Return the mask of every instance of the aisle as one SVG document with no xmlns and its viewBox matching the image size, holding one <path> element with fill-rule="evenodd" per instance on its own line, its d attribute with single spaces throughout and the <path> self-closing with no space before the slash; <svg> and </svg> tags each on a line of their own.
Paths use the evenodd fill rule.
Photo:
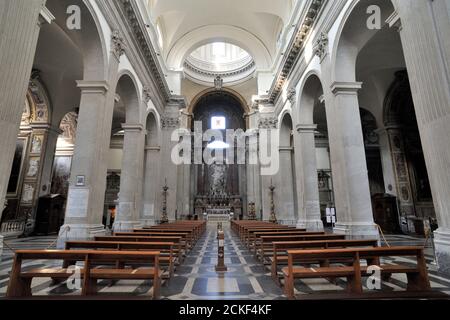
<svg viewBox="0 0 450 320">
<path fill-rule="evenodd" d="M 199 240 L 196 246 L 185 260 L 182 266 L 178 267 L 173 278 L 168 285 L 162 288 L 162 296 L 171 299 L 187 300 L 206 299 L 235 299 L 258 300 L 265 299 L 270 300 L 283 298 L 281 289 L 275 285 L 268 270 L 264 270 L 262 266 L 241 244 L 238 238 L 230 231 L 229 226 L 224 225 L 225 239 L 225 262 L 228 268 L 228 272 L 221 274 L 217 274 L 214 267 L 217 262 L 217 229 L 215 225 L 210 225 L 203 238 Z"/>
</svg>

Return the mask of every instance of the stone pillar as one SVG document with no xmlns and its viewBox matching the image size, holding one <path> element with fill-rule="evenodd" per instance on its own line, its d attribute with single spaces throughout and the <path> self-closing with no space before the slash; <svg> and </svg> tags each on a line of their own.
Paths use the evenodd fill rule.
<svg viewBox="0 0 450 320">
<path fill-rule="evenodd" d="M 260 169 L 258 164 L 249 162 L 251 155 L 251 153 L 256 152 L 255 155 L 257 155 L 258 147 L 258 140 L 257 135 L 258 135 L 256 130 L 248 130 L 252 133 L 246 144 L 246 159 L 247 163 L 246 167 L 247 175 L 247 200 L 246 204 L 247 208 L 247 219 L 249 213 L 248 211 L 250 203 L 254 203 L 255 207 L 256 217 L 259 218 L 259 213 L 262 208 L 261 197 L 261 193 L 260 189 L 261 183 Z M 257 157 L 255 160 L 257 161 Z"/>
<path fill-rule="evenodd" d="M 155 225 L 155 220 L 158 209 L 156 205 L 156 197 L 158 190 L 159 185 L 160 167 L 160 146 L 150 146 L 145 149 L 146 154 L 145 161 L 144 195 L 143 208 L 142 224 L 147 227 Z"/>
<path fill-rule="evenodd" d="M 177 218 L 182 219 L 188 216 L 191 212 L 191 164 L 187 163 L 178 166 L 178 188 L 177 192 L 178 196 L 177 211 Z M 181 112 L 180 121 L 180 127 L 190 133 L 189 129 L 192 120 L 191 115 L 185 112 Z M 183 137 L 183 139 L 190 139 L 187 137 Z M 193 149 L 190 145 L 191 151 L 192 153 Z M 193 157 L 191 156 L 191 162 Z"/>
<path fill-rule="evenodd" d="M 112 115 L 113 103 L 107 104 L 108 97 L 110 94 L 108 84 L 104 81 L 93 82 L 89 81 L 79 81 L 78 86 L 82 91 L 78 123 L 76 144 L 72 161 L 71 173 L 65 219 L 65 224 L 60 230 L 58 247 L 63 247 L 66 240 L 85 240 L 104 233 L 104 227 L 102 222 L 106 184 L 107 164 L 107 156 L 104 149 L 104 145 L 109 145 L 109 133 L 106 137 L 103 132 L 111 128 L 104 128 L 105 119 Z"/>
<path fill-rule="evenodd" d="M 336 210 L 337 220 L 335 232 L 346 234 L 349 238 L 359 238 L 363 237 L 378 238 L 379 234 L 373 218 L 364 143 L 362 129 L 357 91 L 361 88 L 362 83 L 344 82 L 337 82 L 330 87 L 334 96 L 332 103 L 326 103 L 329 127 L 330 145 L 332 157 L 332 166 L 334 185 L 338 192 L 336 192 Z"/>
<path fill-rule="evenodd" d="M 77 82 L 81 92 L 80 106 L 74 153 L 72 160 L 71 175 L 69 186 L 68 198 L 66 206 L 65 224 L 60 229 L 58 241 L 58 247 L 63 248 L 66 240 L 86 240 L 105 233 L 105 228 L 102 223 L 104 211 L 104 203 L 106 187 L 108 159 L 111 136 L 113 114 L 116 95 L 115 88 L 118 81 L 118 70 L 120 58 L 124 53 L 124 46 L 123 39 L 118 32 L 114 31 L 111 37 L 111 50 L 107 73 L 107 80 L 86 80 Z M 114 84 L 114 88 L 110 88 L 110 84 Z M 99 74 L 100 79 L 104 76 Z"/>
<path fill-rule="evenodd" d="M 119 199 L 118 210 L 116 218 L 114 222 L 113 230 L 116 232 L 130 232 L 134 229 L 141 227 L 140 216 L 140 196 L 141 192 L 139 187 L 142 183 L 143 171 L 143 166 L 141 158 L 143 157 L 145 138 L 142 124 L 123 124 L 122 127 L 124 131 L 124 140 L 122 166 Z"/>
<path fill-rule="evenodd" d="M 47 195 L 51 193 L 51 186 L 52 180 L 53 166 L 55 155 L 58 138 L 62 131 L 58 128 L 53 128 L 53 127 L 48 130 L 47 140 L 45 150 L 45 154 L 43 160 L 43 165 L 40 185 L 39 192 L 40 197 Z"/>
<path fill-rule="evenodd" d="M 296 153 L 295 151 L 296 176 L 297 186 L 297 195 L 299 212 L 299 216 L 297 224 L 297 228 L 305 228 L 311 231 L 323 231 L 324 227 L 321 218 L 319 192 L 315 142 L 315 132 L 318 125 L 302 125 L 297 126 L 297 132 L 294 140 Z"/>
<path fill-rule="evenodd" d="M 40 13 L 44 8 L 45 0 L 21 0 L 9 1 L 1 0 L 0 5 L 0 28 L 1 32 L 0 43 L 0 124 L 2 135 L 0 142 L 0 209 L 0 221 L 3 209 L 16 146 L 16 142 L 27 89 L 31 73 L 41 22 Z M 3 237 L 0 235 L 0 258 L 3 245 Z"/>
<path fill-rule="evenodd" d="M 163 200 L 162 198 L 163 188 L 167 181 L 167 185 L 169 189 L 167 195 L 167 210 L 169 221 L 175 221 L 175 214 L 177 210 L 177 185 L 178 169 L 176 164 L 172 160 L 172 151 L 178 142 L 176 141 L 170 141 L 174 130 L 178 129 L 180 124 L 179 115 L 179 104 L 169 104 L 166 108 L 165 113 L 161 120 L 161 125 L 162 129 L 161 134 L 161 162 L 160 175 L 159 190 L 157 191 L 158 199 L 158 207 L 159 217 L 161 216 Z"/>
<path fill-rule="evenodd" d="M 450 172 L 449 168 L 450 160 L 450 88 L 450 1 L 446 0 L 427 1 L 417 0 L 406 1 L 396 0 L 395 3 L 401 23 L 400 32 L 416 113 L 423 149 L 428 171 L 439 228 L 435 233 L 435 244 L 437 260 L 440 271 L 450 274 Z"/>
<path fill-rule="evenodd" d="M 293 148 L 288 146 L 283 146 L 279 148 L 280 152 L 280 171 L 278 175 L 278 182 L 279 188 L 276 199 L 279 205 L 277 212 L 277 218 L 278 220 L 290 225 L 294 224 L 296 220 L 295 214 L 294 191 L 295 193 L 294 180 L 294 173 L 292 164 L 292 160 Z"/>
</svg>

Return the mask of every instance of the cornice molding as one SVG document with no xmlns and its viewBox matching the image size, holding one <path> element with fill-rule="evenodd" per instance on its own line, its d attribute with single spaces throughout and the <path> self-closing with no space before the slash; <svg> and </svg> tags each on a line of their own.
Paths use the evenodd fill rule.
<svg viewBox="0 0 450 320">
<path fill-rule="evenodd" d="M 300 22 L 294 37 L 289 45 L 281 66 L 270 91 L 269 98 L 272 103 L 276 103 L 285 84 L 298 59 L 303 51 L 305 43 L 309 35 L 311 30 L 319 15 L 320 10 L 322 9 L 323 5 L 327 0 L 310 0 L 310 3 L 304 17 Z"/>
<path fill-rule="evenodd" d="M 334 95 L 350 94 L 351 95 L 357 94 L 357 93 L 362 87 L 363 82 L 334 82 L 331 86 L 331 90 Z"/>
<path fill-rule="evenodd" d="M 109 86 L 106 81 L 87 81 L 79 80 L 81 81 L 76 81 L 77 85 L 77 86 L 82 92 L 83 93 L 96 93 L 105 94 L 109 90 Z"/>
<path fill-rule="evenodd" d="M 160 65 L 153 46 L 145 33 L 145 25 L 140 21 L 139 17 L 138 8 L 134 0 L 122 0 L 118 1 L 112 1 L 117 4 L 123 15 L 126 19 L 128 26 L 132 31 L 132 35 L 144 57 L 147 66 L 150 71 L 150 73 L 158 88 L 160 93 L 165 101 L 168 102 L 171 97 L 171 93 Z"/>
</svg>

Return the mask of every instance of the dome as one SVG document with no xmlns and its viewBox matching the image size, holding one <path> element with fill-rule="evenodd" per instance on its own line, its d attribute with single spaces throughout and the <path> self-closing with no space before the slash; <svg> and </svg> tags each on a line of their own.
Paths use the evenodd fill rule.
<svg viewBox="0 0 450 320">
<path fill-rule="evenodd" d="M 255 71 L 255 63 L 252 56 L 245 50 L 233 44 L 222 42 L 214 42 L 202 46 L 194 50 L 186 59 L 184 65 L 185 74 L 190 80 L 203 84 L 210 85 L 218 75 L 223 79 L 225 85 L 230 84 L 234 84 L 245 81 L 251 77 Z"/>
</svg>

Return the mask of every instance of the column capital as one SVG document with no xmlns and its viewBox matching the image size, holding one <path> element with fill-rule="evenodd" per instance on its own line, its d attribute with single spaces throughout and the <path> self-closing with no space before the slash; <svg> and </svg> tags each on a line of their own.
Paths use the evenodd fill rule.
<svg viewBox="0 0 450 320">
<path fill-rule="evenodd" d="M 76 81 L 77 83 L 77 87 L 83 92 L 81 93 L 96 94 L 105 94 L 109 90 L 109 86 L 107 82 L 105 81 L 96 81 L 78 80 L 80 81 Z"/>
<path fill-rule="evenodd" d="M 142 124 L 138 124 L 127 123 L 123 124 L 122 125 L 122 129 L 126 131 L 131 132 L 135 131 L 136 132 L 140 132 L 144 130 L 144 126 Z"/>
<path fill-rule="evenodd" d="M 318 126 L 315 124 L 300 124 L 296 126 L 296 129 L 298 133 L 315 133 L 315 130 L 316 132 Z"/>
<path fill-rule="evenodd" d="M 332 93 L 335 95 L 347 94 L 352 95 L 357 94 L 357 93 L 362 87 L 363 82 L 334 82 L 331 86 Z"/>
</svg>

